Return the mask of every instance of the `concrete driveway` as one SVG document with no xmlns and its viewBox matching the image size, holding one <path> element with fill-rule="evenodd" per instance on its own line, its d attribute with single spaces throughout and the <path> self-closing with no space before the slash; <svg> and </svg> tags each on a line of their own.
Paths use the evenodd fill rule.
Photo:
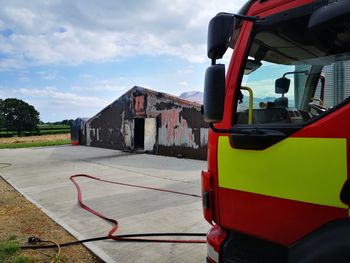
<svg viewBox="0 0 350 263">
<path fill-rule="evenodd" d="M 194 194 L 200 194 L 200 171 L 206 167 L 206 163 L 202 161 L 175 158 L 144 154 L 131 154 L 113 150 L 80 146 L 60 146 L 54 147 L 0 150 L 0 162 L 12 163 L 11 166 L 0 170 L 1 175 L 30 200 L 38 206 L 58 223 L 79 239 L 107 235 L 112 225 L 78 207 L 76 190 L 73 184 L 69 181 L 69 177 L 74 174 L 83 173 L 111 180 L 132 184 L 162 188 Z M 120 226 L 117 234 L 157 232 L 208 232 L 209 226 L 202 217 L 201 199 L 197 198 L 103 183 L 81 178 L 77 180 L 81 186 L 85 201 L 88 205 L 109 217 L 117 219 Z M 206 250 L 206 244 L 165 244 L 143 243 L 119 243 L 111 241 L 100 241 L 85 245 L 106 262 L 205 262 Z"/>
</svg>

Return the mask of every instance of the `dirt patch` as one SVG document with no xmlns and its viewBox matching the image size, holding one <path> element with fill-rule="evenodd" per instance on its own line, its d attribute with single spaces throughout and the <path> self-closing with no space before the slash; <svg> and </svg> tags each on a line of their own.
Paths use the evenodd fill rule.
<svg viewBox="0 0 350 263">
<path fill-rule="evenodd" d="M 4 180 L 0 176 L 0 241 L 4 241 L 14 236 L 21 244 L 25 244 L 29 236 L 35 236 L 42 239 L 51 240 L 61 243 L 73 241 L 76 240 L 72 236 L 59 225 L 57 224 L 38 208 L 27 200 Z M 76 246 L 66 247 L 62 248 L 62 255 L 59 262 L 85 262 L 89 263 L 102 262 L 81 244 Z M 29 256 L 34 262 L 49 262 L 51 256 L 55 255 L 55 250 L 26 250 L 21 252 L 21 255 Z"/>
<path fill-rule="evenodd" d="M 16 137 L 4 138 L 0 138 L 0 144 L 9 144 L 18 143 L 37 142 L 42 142 L 53 141 L 70 139 L 70 133 L 65 133 L 67 134 L 58 134 L 46 135 L 34 136 Z"/>
</svg>

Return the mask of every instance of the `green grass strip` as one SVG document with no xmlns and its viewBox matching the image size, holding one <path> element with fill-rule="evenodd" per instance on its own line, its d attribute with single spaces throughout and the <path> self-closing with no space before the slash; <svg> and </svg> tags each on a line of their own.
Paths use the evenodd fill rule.
<svg viewBox="0 0 350 263">
<path fill-rule="evenodd" d="M 66 139 L 67 140 L 44 141 L 46 142 L 30 142 L 20 143 L 4 144 L 0 144 L 0 149 L 1 149 L 10 148 L 8 149 L 20 148 L 39 147 L 52 146 L 69 144 L 71 143 L 70 139 Z"/>
<path fill-rule="evenodd" d="M 12 237 L 6 241 L 1 241 L 0 244 L 0 262 L 5 263 L 30 263 L 34 262 L 30 257 L 18 255 L 19 251 L 20 253 L 20 248 L 19 243 L 16 239 L 15 237 Z"/>
</svg>

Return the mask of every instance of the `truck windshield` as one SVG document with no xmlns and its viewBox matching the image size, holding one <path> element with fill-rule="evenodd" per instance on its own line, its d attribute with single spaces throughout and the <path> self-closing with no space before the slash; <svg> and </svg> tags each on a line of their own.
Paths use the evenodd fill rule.
<svg viewBox="0 0 350 263">
<path fill-rule="evenodd" d="M 337 25 L 332 26 L 316 34 L 312 35 L 307 32 L 307 18 L 302 18 L 268 27 L 264 29 L 256 29 L 246 60 L 244 75 L 242 79 L 241 88 L 238 92 L 238 98 L 235 119 L 235 124 L 264 124 L 287 123 L 292 124 L 305 122 L 326 112 L 345 101 L 350 95 L 350 25 L 343 22 Z"/>
</svg>

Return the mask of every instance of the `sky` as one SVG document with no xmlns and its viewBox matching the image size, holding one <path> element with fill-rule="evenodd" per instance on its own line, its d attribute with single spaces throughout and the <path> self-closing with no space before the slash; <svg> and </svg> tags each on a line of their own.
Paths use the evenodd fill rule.
<svg viewBox="0 0 350 263">
<path fill-rule="evenodd" d="M 275 83 L 276 79 L 280 78 L 287 72 L 291 72 L 295 71 L 295 66 L 278 64 L 275 64 L 263 61 L 262 66 L 253 72 L 248 75 L 244 75 L 242 83 L 243 86 L 247 86 L 252 88 L 254 93 L 254 97 L 261 99 L 268 97 L 273 98 L 280 97 L 281 95 L 275 93 Z M 290 100 L 294 100 L 294 79 L 293 75 L 287 75 L 286 77 L 291 80 L 289 91 L 285 95 Z"/>
<path fill-rule="evenodd" d="M 93 116 L 135 85 L 177 95 L 187 91 L 203 91 L 204 71 L 210 62 L 206 55 L 206 42 L 208 21 L 219 12 L 236 12 L 247 0 L 223 0 L 219 1 L 209 0 L 171 0 L 128 1 L 112 0 L 49 0 L 14 0 L 8 1 L 0 0 L 0 98 L 17 98 L 26 101 L 38 110 L 42 121 L 49 122 Z M 224 60 L 228 64 L 229 53 Z"/>
</svg>

